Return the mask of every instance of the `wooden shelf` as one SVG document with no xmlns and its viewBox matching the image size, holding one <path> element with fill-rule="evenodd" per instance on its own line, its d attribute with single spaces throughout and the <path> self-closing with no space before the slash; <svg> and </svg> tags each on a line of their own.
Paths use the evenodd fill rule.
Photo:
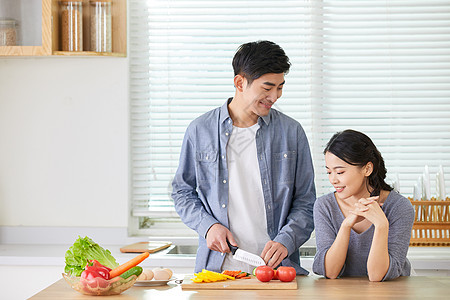
<svg viewBox="0 0 450 300">
<path fill-rule="evenodd" d="M 112 52 L 101 52 L 85 51 L 77 52 L 61 51 L 60 38 L 60 33 L 59 0 L 42 0 L 42 44 L 38 46 L 0 46 L 0 56 L 86 56 L 93 57 L 97 56 L 120 57 L 126 57 L 127 53 L 126 18 L 127 14 L 126 9 L 127 5 L 126 0 L 112 0 Z M 90 28 L 90 17 L 89 0 L 83 0 L 83 49 L 90 49 L 90 40 L 89 36 Z"/>
<path fill-rule="evenodd" d="M 126 57 L 126 53 L 107 52 L 103 52 L 83 51 L 78 52 L 64 51 L 53 51 L 53 55 L 66 56 L 101 56 L 120 57 Z"/>
</svg>

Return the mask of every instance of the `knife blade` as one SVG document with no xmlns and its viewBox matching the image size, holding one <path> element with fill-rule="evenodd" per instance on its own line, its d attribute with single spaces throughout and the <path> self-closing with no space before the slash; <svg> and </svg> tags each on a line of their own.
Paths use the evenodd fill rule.
<svg viewBox="0 0 450 300">
<path fill-rule="evenodd" d="M 229 241 L 227 239 L 227 243 L 233 256 L 233 259 L 246 263 L 253 266 L 259 266 L 266 265 L 266 264 L 263 259 L 259 256 L 251 253 L 244 250 L 240 249 L 236 246 L 231 245 Z"/>
</svg>

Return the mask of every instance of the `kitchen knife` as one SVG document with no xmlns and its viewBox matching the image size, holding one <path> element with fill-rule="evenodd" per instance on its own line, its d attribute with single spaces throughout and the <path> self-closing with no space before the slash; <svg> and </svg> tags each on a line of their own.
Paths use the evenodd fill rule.
<svg viewBox="0 0 450 300">
<path fill-rule="evenodd" d="M 236 246 L 231 245 L 229 241 L 227 239 L 227 243 L 233 256 L 233 258 L 237 260 L 248 264 L 254 266 L 259 266 L 266 265 L 266 264 L 263 259 L 259 256 L 251 253 L 244 250 L 240 249 Z"/>
</svg>

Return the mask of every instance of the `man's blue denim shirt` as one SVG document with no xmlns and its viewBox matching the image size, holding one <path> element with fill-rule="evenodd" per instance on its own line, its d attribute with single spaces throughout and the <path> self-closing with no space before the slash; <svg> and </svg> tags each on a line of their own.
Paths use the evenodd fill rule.
<svg viewBox="0 0 450 300">
<path fill-rule="evenodd" d="M 282 265 L 294 267 L 299 275 L 309 273 L 300 266 L 299 247 L 308 240 L 314 228 L 313 219 L 313 208 L 316 197 L 314 182 L 314 173 L 308 140 L 302 127 L 297 121 L 272 108 L 268 116 L 258 118 L 259 129 L 256 134 L 256 142 L 258 159 L 266 211 L 268 233 L 271 239 L 284 245 L 288 251 L 288 257 L 282 261 Z M 213 224 L 219 223 L 228 228 L 228 176 L 226 147 L 231 133 L 233 124 L 228 111 L 228 104 L 232 101 L 231 97 L 224 105 L 206 113 L 191 122 L 186 131 L 182 146 L 178 168 L 172 184 L 175 209 L 184 223 L 199 234 L 199 246 L 196 258 L 195 273 L 204 269 L 220 272 L 224 257 L 221 253 L 210 250 L 206 244 L 206 233 Z"/>
</svg>

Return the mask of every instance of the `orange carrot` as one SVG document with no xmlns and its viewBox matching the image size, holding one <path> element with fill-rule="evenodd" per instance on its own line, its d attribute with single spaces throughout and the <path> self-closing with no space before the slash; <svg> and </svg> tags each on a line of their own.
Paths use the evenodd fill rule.
<svg viewBox="0 0 450 300">
<path fill-rule="evenodd" d="M 222 274 L 230 276 L 235 277 L 240 273 L 241 273 L 241 270 L 237 271 L 225 270 L 222 272 Z"/>
<path fill-rule="evenodd" d="M 149 253 L 147 252 L 143 252 L 143 253 L 139 255 L 125 263 L 117 267 L 110 271 L 110 278 L 113 278 L 118 276 L 135 266 L 136 266 L 144 260 L 149 256 Z"/>
<path fill-rule="evenodd" d="M 241 272 L 235 276 L 236 279 L 240 279 L 248 277 L 250 274 L 245 272 Z"/>
</svg>

